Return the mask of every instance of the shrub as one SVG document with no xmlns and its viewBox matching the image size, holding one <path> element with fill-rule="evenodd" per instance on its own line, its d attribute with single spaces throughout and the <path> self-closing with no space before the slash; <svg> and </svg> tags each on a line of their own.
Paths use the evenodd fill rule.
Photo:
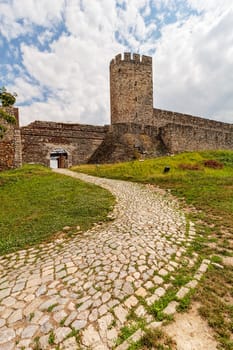
<svg viewBox="0 0 233 350">
<path fill-rule="evenodd" d="M 4 107 L 12 107 L 14 104 L 15 103 L 17 94 L 15 93 L 12 94 L 8 92 L 7 91 L 5 87 L 1 87 L 0 90 L 0 100 L 3 108 Z M 5 110 L 0 109 L 0 118 L 1 118 L 12 124 L 16 123 L 16 121 L 15 117 L 11 115 L 4 111 Z M 0 139 L 3 138 L 4 135 L 6 131 L 6 128 L 2 125 L 0 123 Z"/>
<path fill-rule="evenodd" d="M 12 115 L 9 114 L 4 111 L 5 110 L 0 109 L 0 118 L 1 118 L 5 120 L 9 123 L 14 124 L 16 123 L 16 118 Z"/>
<path fill-rule="evenodd" d="M 2 104 L 3 107 L 13 106 L 16 101 L 16 97 L 17 95 L 18 94 L 14 93 L 13 94 L 7 91 L 5 87 L 1 87 L 3 88 L 0 88 L 0 100 Z"/>
<path fill-rule="evenodd" d="M 4 135 L 6 131 L 6 128 L 2 125 L 0 125 L 0 139 L 3 138 Z"/>
</svg>

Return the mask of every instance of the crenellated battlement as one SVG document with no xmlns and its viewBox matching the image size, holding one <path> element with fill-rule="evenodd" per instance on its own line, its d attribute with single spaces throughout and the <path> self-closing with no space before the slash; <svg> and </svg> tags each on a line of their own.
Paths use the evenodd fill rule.
<svg viewBox="0 0 233 350">
<path fill-rule="evenodd" d="M 152 67 L 152 57 L 144 55 L 142 55 L 134 53 L 132 54 L 128 52 L 126 52 L 122 55 L 121 53 L 115 56 L 115 58 L 111 60 L 110 65 L 110 66 L 113 65 L 120 64 L 125 62 L 130 63 L 128 62 L 132 63 L 146 65 L 151 65 Z"/>
<path fill-rule="evenodd" d="M 153 94 L 152 71 L 152 57 L 147 56 L 134 53 L 134 54 L 128 52 L 116 55 L 110 64 L 110 83 L 111 105 L 111 123 L 113 124 L 127 122 L 136 123 L 134 122 L 142 123 L 145 118 L 151 118 L 153 114 Z"/>
</svg>

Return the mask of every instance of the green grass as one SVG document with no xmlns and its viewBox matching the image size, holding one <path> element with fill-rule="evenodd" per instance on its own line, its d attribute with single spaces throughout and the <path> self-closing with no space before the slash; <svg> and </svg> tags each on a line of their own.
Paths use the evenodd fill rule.
<svg viewBox="0 0 233 350">
<path fill-rule="evenodd" d="M 41 242 L 50 239 L 65 226 L 70 226 L 75 231 L 75 226 L 80 226 L 81 230 L 85 230 L 91 227 L 94 222 L 104 221 L 110 209 L 114 203 L 114 198 L 109 192 L 99 187 L 85 183 L 67 176 L 53 173 L 50 169 L 40 166 L 27 165 L 20 169 L 2 172 L 0 174 L 0 254 L 12 252 Z"/>
<path fill-rule="evenodd" d="M 149 308 L 148 306 L 148 311 L 153 315 L 156 321 L 162 321 L 165 319 L 170 319 L 170 316 L 167 316 L 163 314 L 163 311 L 171 301 L 175 300 L 175 295 L 177 291 L 177 289 L 173 288 L 171 288 L 167 290 L 165 295 L 161 297 L 158 301 L 155 301 Z"/>
<path fill-rule="evenodd" d="M 51 305 L 50 305 L 47 310 L 47 312 L 52 312 L 54 308 L 58 306 L 59 304 L 60 303 L 56 303 Z"/>
<path fill-rule="evenodd" d="M 202 304 L 200 308 L 200 312 L 203 317 L 206 318 L 210 326 L 215 330 L 218 340 L 221 345 L 220 349 L 233 350 L 233 338 L 232 340 L 233 329 L 233 271 L 232 267 L 225 267 L 224 270 L 220 270 L 213 267 L 207 272 L 205 280 L 201 282 L 201 284 L 198 289 L 195 298 Z"/>
<path fill-rule="evenodd" d="M 131 310 L 127 317 L 127 322 L 120 330 L 118 337 L 116 341 L 116 345 L 120 345 L 121 344 L 139 329 L 145 330 L 146 322 L 145 318 L 139 317 L 135 314 L 134 310 L 131 309 Z"/>
<path fill-rule="evenodd" d="M 144 335 L 140 340 L 135 343 L 133 343 L 129 346 L 128 350 L 147 350 L 151 349 L 158 350 L 171 350 L 176 349 L 176 345 L 175 342 L 160 329 L 156 329 L 154 330 L 145 330 L 145 334 Z"/>
<path fill-rule="evenodd" d="M 137 323 L 132 323 L 134 324 L 127 325 L 121 328 L 120 333 L 117 340 L 116 345 L 118 345 L 122 343 L 138 330 L 140 328 Z"/>
<path fill-rule="evenodd" d="M 49 345 L 53 345 L 55 342 L 55 335 L 53 331 L 52 330 L 49 334 L 49 336 L 48 341 Z"/>
<path fill-rule="evenodd" d="M 233 151 L 211 151 L 207 152 L 196 152 L 184 153 L 173 156 L 147 160 L 143 161 L 135 161 L 123 163 L 100 165 L 85 165 L 71 168 L 73 170 L 86 173 L 97 176 L 134 181 L 138 182 L 155 184 L 163 188 L 170 189 L 172 194 L 185 199 L 187 203 L 195 206 L 197 210 L 202 210 L 206 218 L 209 215 L 217 217 L 217 222 L 219 225 L 224 224 L 224 226 L 233 231 Z M 204 161 L 213 159 L 224 164 L 223 169 L 213 169 L 204 166 Z M 197 165 L 200 170 L 185 170 L 180 167 L 192 165 Z M 169 166 L 170 170 L 167 174 L 163 174 L 163 170 L 165 166 Z"/>
</svg>

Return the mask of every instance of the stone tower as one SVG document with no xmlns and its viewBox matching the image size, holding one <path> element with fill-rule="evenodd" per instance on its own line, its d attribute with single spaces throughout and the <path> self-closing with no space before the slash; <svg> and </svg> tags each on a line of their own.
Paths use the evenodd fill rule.
<svg viewBox="0 0 233 350">
<path fill-rule="evenodd" d="M 132 59 L 130 53 L 124 53 L 124 58 L 119 54 L 110 62 L 110 84 L 111 106 L 111 124 L 124 123 L 137 123 L 144 124 L 145 120 L 151 120 L 153 113 L 153 92 L 152 69 L 152 57 L 146 56 L 141 56 L 138 54 L 133 54 Z"/>
</svg>

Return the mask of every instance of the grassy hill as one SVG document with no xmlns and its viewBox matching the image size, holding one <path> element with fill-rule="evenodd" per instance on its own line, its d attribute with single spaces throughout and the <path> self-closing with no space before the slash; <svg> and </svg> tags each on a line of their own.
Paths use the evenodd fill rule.
<svg viewBox="0 0 233 350">
<path fill-rule="evenodd" d="M 153 184 L 163 188 L 168 189 L 176 196 L 184 198 L 187 203 L 194 205 L 196 209 L 203 210 L 203 214 L 207 219 L 209 215 L 213 218 L 216 217 L 218 225 L 223 225 L 233 231 L 233 151 L 215 151 L 213 152 L 198 152 L 184 153 L 173 156 L 147 160 L 113 164 L 99 165 L 85 165 L 71 168 L 73 170 L 86 173 L 97 176 L 113 178 Z M 164 167 L 169 167 L 170 171 L 164 174 Z"/>
<path fill-rule="evenodd" d="M 107 214 L 114 202 L 113 196 L 107 191 L 99 187 L 79 181 L 69 177 L 53 173 L 51 170 L 41 166 L 27 165 L 20 169 L 2 172 L 0 174 L 0 254 L 4 254 L 33 245 L 52 238 L 59 232 L 66 235 L 76 230 L 79 225 L 81 230 L 85 230 L 92 226 L 94 222 L 102 221 L 106 219 Z M 69 233 L 62 231 L 64 226 L 70 226 Z"/>
</svg>

